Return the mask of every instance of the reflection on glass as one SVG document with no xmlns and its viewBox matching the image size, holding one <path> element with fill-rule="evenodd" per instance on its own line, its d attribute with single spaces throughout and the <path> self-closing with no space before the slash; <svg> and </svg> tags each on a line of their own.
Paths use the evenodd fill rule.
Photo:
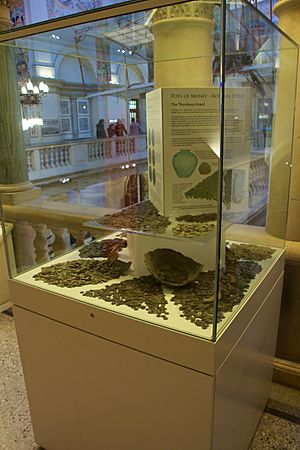
<svg viewBox="0 0 300 450">
<path fill-rule="evenodd" d="M 297 51 L 293 44 L 277 30 L 271 28 L 269 23 L 252 8 L 238 1 L 228 3 L 226 13 L 226 52 L 231 55 L 225 66 L 225 103 L 223 185 L 223 200 L 222 219 L 231 225 L 223 234 L 227 242 L 226 262 L 226 271 L 220 277 L 218 311 L 221 316 L 239 310 L 235 305 L 243 304 L 259 281 L 270 268 L 284 245 L 289 189 L 289 183 L 293 128 L 293 98 L 295 94 L 295 82 Z M 233 121 L 226 121 L 227 111 L 234 112 Z M 218 331 L 222 330 L 225 324 L 224 320 L 218 326 Z"/>
<path fill-rule="evenodd" d="M 282 225 L 286 214 L 289 172 L 288 157 L 291 146 L 291 128 L 285 127 L 287 138 L 282 151 L 279 106 L 284 76 L 284 55 L 289 54 L 289 88 L 284 101 L 291 100 L 294 87 L 295 47 L 249 6 L 237 1 L 228 3 L 226 12 L 225 55 L 220 52 L 222 18 L 220 5 L 210 1 L 193 1 L 74 26 L 3 43 L 2 50 L 14 49 L 19 95 L 31 79 L 33 86 L 47 85 L 50 90 L 31 94 L 20 104 L 27 166 L 30 179 L 43 193 L 29 208 L 28 226 L 21 221 L 15 227 L 17 271 L 19 279 L 46 289 L 63 289 L 64 295 L 143 320 L 208 339 L 215 339 L 218 331 L 226 325 L 282 251 L 283 243 Z M 16 237 L 26 231 L 29 238 L 26 246 Z M 285 181 L 274 188 L 274 172 Z M 49 247 L 40 243 L 48 232 L 51 236 Z M 284 123 L 292 123 L 292 110 L 288 109 Z M 224 118 L 220 112 L 220 99 L 225 102 Z M 221 80 L 221 66 L 224 60 L 225 78 Z M 30 241 L 32 252 L 23 257 Z M 132 118 L 138 126 L 132 134 Z M 278 193 L 281 202 L 270 201 Z M 8 221 L 17 220 L 6 211 Z M 34 232 L 39 236 L 34 245 Z M 219 139 L 224 130 L 224 141 Z"/>
</svg>

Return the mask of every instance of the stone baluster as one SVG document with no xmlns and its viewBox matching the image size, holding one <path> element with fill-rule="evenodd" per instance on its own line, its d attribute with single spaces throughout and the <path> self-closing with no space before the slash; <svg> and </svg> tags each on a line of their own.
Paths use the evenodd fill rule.
<svg viewBox="0 0 300 450">
<path fill-rule="evenodd" d="M 111 156 L 112 158 L 116 158 L 118 156 L 116 144 L 116 140 L 112 138 L 110 141 L 111 143 L 112 149 Z"/>
<path fill-rule="evenodd" d="M 64 147 L 65 155 L 65 165 L 69 165 L 70 163 L 70 146 L 66 146 Z"/>
<path fill-rule="evenodd" d="M 69 230 L 70 234 L 73 236 L 76 241 L 76 247 L 83 245 L 84 245 L 84 239 L 86 235 L 86 231 L 78 229 L 72 229 L 74 228 L 70 229 Z"/>
<path fill-rule="evenodd" d="M 105 156 L 106 158 L 110 158 L 112 153 L 111 148 L 111 141 L 106 141 L 105 144 Z"/>
<path fill-rule="evenodd" d="M 46 169 L 50 168 L 50 155 L 51 149 L 47 148 L 45 151 L 45 167 Z"/>
<path fill-rule="evenodd" d="M 40 151 L 40 162 L 41 168 L 42 170 L 46 168 L 45 163 L 45 150 L 43 147 Z"/>
<path fill-rule="evenodd" d="M 39 171 L 41 168 L 41 162 L 40 153 L 39 149 L 36 149 L 32 151 L 32 170 L 35 171 Z"/>
<path fill-rule="evenodd" d="M 27 168 L 28 172 L 32 172 L 33 168 L 32 158 L 33 154 L 33 151 L 31 150 L 26 152 L 27 162 Z"/>
<path fill-rule="evenodd" d="M 65 156 L 65 148 L 64 146 L 60 148 L 60 165 L 61 167 L 65 165 L 66 165 L 65 162 L 66 161 Z"/>
<path fill-rule="evenodd" d="M 50 260 L 49 251 L 49 240 L 47 240 L 51 237 L 51 233 L 48 228 L 46 224 L 31 224 L 31 225 L 35 231 L 36 235 L 35 237 L 34 244 L 36 256 L 36 262 L 39 264 Z"/>
<path fill-rule="evenodd" d="M 119 156 L 120 155 L 119 144 L 120 144 L 119 140 L 116 139 L 114 142 L 115 146 L 115 152 L 116 156 Z"/>
<path fill-rule="evenodd" d="M 55 236 L 55 240 L 53 244 L 53 249 L 55 256 L 59 256 L 58 255 L 67 251 L 70 250 L 71 246 L 70 239 L 70 235 L 67 229 L 68 228 L 58 227 L 53 227 L 52 225 L 51 229 Z"/>
<path fill-rule="evenodd" d="M 45 167 L 44 158 L 44 150 L 42 147 L 39 151 L 39 156 L 40 168 L 42 171 Z"/>
<path fill-rule="evenodd" d="M 55 167 L 59 167 L 59 157 L 60 147 L 56 147 L 58 148 L 53 148 L 53 166 Z"/>
<path fill-rule="evenodd" d="M 29 268 L 35 266 L 36 262 L 36 253 L 34 243 L 36 237 L 36 233 L 33 227 L 25 221 L 16 221 L 13 228 L 12 233 L 14 250 L 15 254 L 15 259 L 18 273 Z"/>
<path fill-rule="evenodd" d="M 49 162 L 50 168 L 53 168 L 55 165 L 55 150 L 56 152 L 55 148 L 50 148 L 49 155 Z"/>
<path fill-rule="evenodd" d="M 104 143 L 102 140 L 99 144 L 100 148 L 100 154 L 102 160 L 104 157 Z"/>
<path fill-rule="evenodd" d="M 67 165 L 66 160 L 67 160 L 66 155 L 66 147 L 64 146 L 62 147 L 61 148 L 61 166 L 63 166 Z"/>
</svg>

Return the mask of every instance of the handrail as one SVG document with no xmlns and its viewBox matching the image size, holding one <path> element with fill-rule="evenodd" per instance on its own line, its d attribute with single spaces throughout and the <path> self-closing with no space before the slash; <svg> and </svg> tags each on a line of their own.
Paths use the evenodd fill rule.
<svg viewBox="0 0 300 450">
<path fill-rule="evenodd" d="M 120 137 L 105 138 L 101 139 L 97 138 L 86 139 L 72 140 L 65 140 L 67 141 L 51 144 L 42 144 L 35 146 L 30 147 L 26 147 L 25 151 L 33 151 L 42 148 L 46 148 L 54 147 L 52 148 L 63 146 L 76 144 L 76 145 L 93 143 L 105 141 L 115 142 L 119 139 L 141 139 L 145 138 L 146 134 L 144 132 L 143 134 L 135 135 L 131 136 L 127 135 Z"/>
<path fill-rule="evenodd" d="M 56 202 L 47 201 L 42 204 L 32 201 L 25 204 L 13 205 L 3 205 L 3 214 L 6 223 L 13 223 L 16 221 L 24 221 L 30 223 L 37 224 L 46 223 L 51 229 L 51 226 L 59 227 L 84 229 L 84 230 L 89 231 L 89 227 L 82 224 L 88 221 L 94 221 L 105 213 L 106 208 L 92 208 L 81 205 L 73 205 L 73 208 L 69 208 L 68 205 L 64 205 L 64 209 L 59 210 Z M 92 232 L 95 232 L 94 227 Z"/>
<path fill-rule="evenodd" d="M 45 144 L 38 147 L 30 147 L 26 149 L 27 167 L 30 180 L 35 181 L 55 176 L 59 176 L 77 173 L 86 170 L 100 169 L 105 164 L 106 169 L 108 164 L 112 166 L 125 163 L 129 160 L 140 160 L 147 157 L 146 138 L 146 134 L 139 135 L 97 139 L 80 140 L 54 144 Z"/>
</svg>

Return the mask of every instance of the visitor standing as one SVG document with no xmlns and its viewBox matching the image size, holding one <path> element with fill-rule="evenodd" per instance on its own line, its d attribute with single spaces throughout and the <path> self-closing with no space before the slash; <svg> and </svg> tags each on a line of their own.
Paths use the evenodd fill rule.
<svg viewBox="0 0 300 450">
<path fill-rule="evenodd" d="M 97 138 L 103 139 L 107 137 L 106 134 L 106 132 L 104 126 L 104 119 L 100 119 L 98 123 L 96 125 L 96 134 Z"/>
<path fill-rule="evenodd" d="M 117 137 L 121 137 L 124 136 L 124 132 L 126 135 L 128 134 L 126 129 L 124 125 L 121 121 L 122 120 L 118 119 L 116 124 L 115 125 L 114 130 L 115 134 Z"/>
<path fill-rule="evenodd" d="M 130 126 L 129 133 L 130 136 L 137 135 L 141 133 L 142 133 L 142 131 L 138 122 L 137 121 L 136 122 L 134 117 L 132 117 Z"/>
<path fill-rule="evenodd" d="M 114 123 L 110 123 L 107 129 L 107 132 L 108 138 L 111 138 L 115 136 L 114 125 L 115 127 Z"/>
</svg>

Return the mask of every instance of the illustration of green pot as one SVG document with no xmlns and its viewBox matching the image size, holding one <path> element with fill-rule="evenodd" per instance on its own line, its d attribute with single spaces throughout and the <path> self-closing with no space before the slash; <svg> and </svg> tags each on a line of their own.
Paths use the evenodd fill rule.
<svg viewBox="0 0 300 450">
<path fill-rule="evenodd" d="M 186 178 L 191 176 L 195 170 L 197 166 L 198 162 L 198 159 L 196 155 L 189 150 L 180 150 L 180 151 L 176 153 L 173 157 L 172 161 L 173 167 L 177 176 L 181 178 Z"/>
</svg>

